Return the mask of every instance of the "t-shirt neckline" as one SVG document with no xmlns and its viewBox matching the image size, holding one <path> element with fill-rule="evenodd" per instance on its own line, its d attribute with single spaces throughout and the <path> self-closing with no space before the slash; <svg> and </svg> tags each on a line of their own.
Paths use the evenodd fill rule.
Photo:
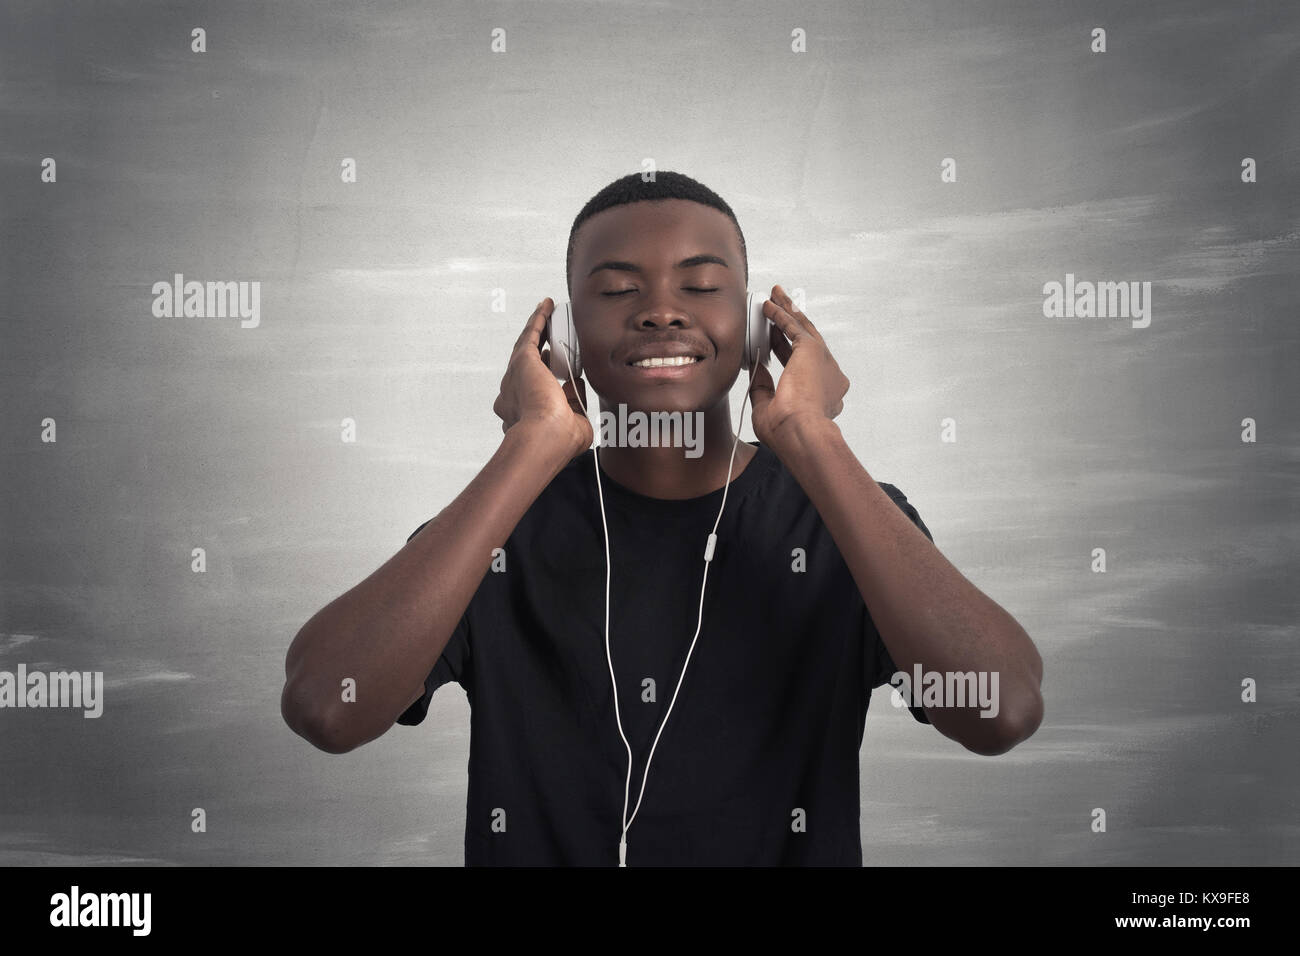
<svg viewBox="0 0 1300 956">
<path fill-rule="evenodd" d="M 615 480 L 600 465 L 600 482 L 607 506 L 612 504 L 619 509 L 670 517 L 693 515 L 702 511 L 711 511 L 715 514 L 722 505 L 723 494 L 725 490 L 728 508 L 746 496 L 766 478 L 775 466 L 778 460 L 773 452 L 758 441 L 745 442 L 756 449 L 756 455 L 739 475 L 732 478 L 728 491 L 726 485 L 704 495 L 682 499 L 664 499 L 643 495 L 628 488 Z M 581 471 L 589 481 L 594 481 L 593 468 L 587 459 L 596 454 L 593 448 L 584 453 Z"/>
</svg>

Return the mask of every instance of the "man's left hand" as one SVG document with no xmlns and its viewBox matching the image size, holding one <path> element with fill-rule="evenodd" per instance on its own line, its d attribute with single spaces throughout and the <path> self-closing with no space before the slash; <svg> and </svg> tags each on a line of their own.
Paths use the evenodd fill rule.
<svg viewBox="0 0 1300 956">
<path fill-rule="evenodd" d="M 775 387 L 771 374 L 761 365 L 755 370 L 750 391 L 754 434 L 764 444 L 778 451 L 782 441 L 790 439 L 799 427 L 818 424 L 834 419 L 843 409 L 843 398 L 851 383 L 840 369 L 821 335 L 804 313 L 795 309 L 793 301 L 777 284 L 763 307 L 764 313 L 775 324 L 771 331 L 771 347 L 783 366 L 780 384 Z"/>
</svg>

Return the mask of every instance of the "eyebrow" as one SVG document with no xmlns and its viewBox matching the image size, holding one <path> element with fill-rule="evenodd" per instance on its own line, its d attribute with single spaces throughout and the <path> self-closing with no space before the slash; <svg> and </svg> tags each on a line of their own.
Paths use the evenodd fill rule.
<svg viewBox="0 0 1300 956">
<path fill-rule="evenodd" d="M 691 268 L 705 264 L 717 264 L 729 269 L 728 263 L 721 257 L 711 254 L 698 254 L 679 261 L 675 268 L 682 269 Z M 639 273 L 643 272 L 641 267 L 632 262 L 616 260 L 606 260 L 599 263 L 588 273 L 588 277 L 603 269 Z"/>
</svg>

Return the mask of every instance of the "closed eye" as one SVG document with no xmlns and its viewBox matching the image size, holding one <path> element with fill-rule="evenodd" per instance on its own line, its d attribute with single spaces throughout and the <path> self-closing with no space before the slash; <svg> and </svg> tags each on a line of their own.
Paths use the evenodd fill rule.
<svg viewBox="0 0 1300 956">
<path fill-rule="evenodd" d="M 630 293 L 637 291 L 636 289 L 625 289 L 623 290 L 603 292 L 602 295 L 615 297 Z M 708 293 L 720 291 L 719 288 L 686 287 L 686 291 L 704 293 Z"/>
</svg>

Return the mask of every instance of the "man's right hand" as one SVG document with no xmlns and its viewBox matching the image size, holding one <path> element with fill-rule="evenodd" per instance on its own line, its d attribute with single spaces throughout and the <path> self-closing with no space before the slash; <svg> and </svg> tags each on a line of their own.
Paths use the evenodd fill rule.
<svg viewBox="0 0 1300 956">
<path fill-rule="evenodd" d="M 538 304 L 515 344 L 492 411 L 502 419 L 503 434 L 516 425 L 539 429 L 553 435 L 556 442 L 569 449 L 571 458 L 588 449 L 594 440 L 594 431 L 583 409 L 586 402 L 585 385 L 580 377 L 575 388 L 575 382 L 565 382 L 562 387 L 548 366 L 548 361 L 563 361 L 563 357 L 551 355 L 548 346 L 543 354 L 543 335 L 554 304 L 549 297 Z"/>
</svg>

